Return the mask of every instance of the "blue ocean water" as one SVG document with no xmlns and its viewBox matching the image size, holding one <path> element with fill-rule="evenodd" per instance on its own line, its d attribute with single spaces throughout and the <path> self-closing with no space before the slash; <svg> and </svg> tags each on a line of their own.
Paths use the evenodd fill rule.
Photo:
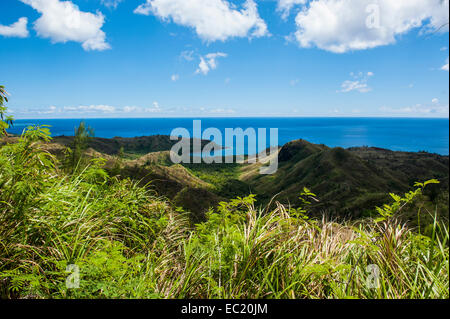
<svg viewBox="0 0 450 319">
<path fill-rule="evenodd" d="M 260 128 L 278 128 L 278 144 L 282 145 L 290 141 L 301 138 L 313 143 L 322 144 L 332 147 L 340 146 L 346 148 L 356 146 L 370 146 L 403 151 L 425 151 L 445 155 L 449 155 L 449 119 L 386 118 L 202 118 L 202 130 L 211 127 L 219 129 L 225 137 L 225 128 Z M 95 129 L 95 136 L 109 138 L 120 136 L 125 137 L 131 137 L 161 134 L 168 135 L 176 128 L 181 127 L 193 132 L 193 118 L 149 118 L 147 119 L 85 119 L 86 123 Z M 65 135 L 73 135 L 75 127 L 79 125 L 80 119 L 41 119 L 37 120 L 15 120 L 14 127 L 9 130 L 10 133 L 19 134 L 29 125 L 51 125 L 52 136 Z"/>
</svg>

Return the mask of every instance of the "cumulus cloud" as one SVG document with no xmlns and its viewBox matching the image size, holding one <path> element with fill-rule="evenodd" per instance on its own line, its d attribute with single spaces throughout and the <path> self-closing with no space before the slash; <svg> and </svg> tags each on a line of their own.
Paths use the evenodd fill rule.
<svg viewBox="0 0 450 319">
<path fill-rule="evenodd" d="M 365 74 L 361 72 L 357 73 L 359 74 L 354 74 L 353 72 L 349 74 L 352 78 L 352 80 L 348 80 L 344 81 L 341 85 L 341 89 L 337 92 L 340 92 L 345 93 L 353 91 L 357 91 L 361 93 L 366 93 L 371 91 L 372 90 L 368 85 L 368 78 L 374 76 L 374 72 L 368 72 Z"/>
<path fill-rule="evenodd" d="M 40 18 L 34 23 L 34 28 L 39 36 L 50 39 L 54 43 L 64 43 L 68 41 L 73 41 L 81 43 L 84 50 L 103 50 L 111 48 L 105 39 L 106 35 L 101 29 L 104 23 L 104 16 L 99 12 L 95 13 L 85 12 L 79 10 L 78 6 L 69 1 L 51 0 L 19 0 L 28 5 L 29 5 L 42 14 Z"/>
<path fill-rule="evenodd" d="M 278 12 L 280 12 L 283 19 L 286 19 L 289 15 L 292 8 L 297 5 L 302 5 L 306 3 L 306 0 L 278 0 L 277 9 Z"/>
<path fill-rule="evenodd" d="M 2 25 L 0 23 L 0 34 L 1 36 L 10 37 L 18 37 L 23 38 L 28 37 L 29 33 L 27 27 L 28 20 L 26 17 L 22 17 L 16 22 L 8 26 Z"/>
<path fill-rule="evenodd" d="M 178 81 L 180 77 L 179 76 L 178 74 L 175 74 L 171 76 L 171 80 L 174 82 Z"/>
<path fill-rule="evenodd" d="M 261 19 L 258 12 L 256 3 L 252 0 L 246 0 L 240 10 L 233 4 L 226 0 L 148 0 L 133 11 L 137 14 L 149 15 L 152 14 L 166 21 L 172 21 L 177 24 L 193 28 L 199 37 L 207 41 L 223 41 L 233 37 L 261 37 L 268 34 L 267 26 L 263 19 Z"/>
<path fill-rule="evenodd" d="M 296 30 L 295 37 L 300 46 L 305 48 L 314 47 L 337 53 L 342 53 L 354 50 L 362 50 L 395 43 L 398 36 L 418 27 L 424 32 L 430 32 L 439 30 L 439 32 L 448 32 L 449 8 L 449 0 L 380 0 L 376 1 L 370 0 L 316 0 L 309 3 L 296 17 L 297 32 Z"/>
<path fill-rule="evenodd" d="M 211 53 L 200 57 L 200 62 L 197 70 L 196 71 L 197 74 L 201 73 L 205 75 L 206 75 L 212 70 L 216 69 L 218 65 L 217 60 L 217 58 L 222 57 L 227 57 L 227 54 L 220 52 L 216 52 L 218 53 Z"/>
</svg>

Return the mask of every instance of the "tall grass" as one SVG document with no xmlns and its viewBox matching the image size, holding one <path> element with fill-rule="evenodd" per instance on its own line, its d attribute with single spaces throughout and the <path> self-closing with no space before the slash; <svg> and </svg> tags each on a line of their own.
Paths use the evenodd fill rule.
<svg viewBox="0 0 450 319">
<path fill-rule="evenodd" d="M 382 219 L 342 222 L 306 218 L 307 210 L 297 211 L 276 202 L 275 209 L 256 208 L 253 196 L 233 200 L 209 211 L 205 222 L 193 226 L 188 214 L 173 208 L 169 202 L 130 180 L 110 177 L 102 168 L 102 160 L 95 160 L 72 176 L 59 169 L 61 164 L 41 147 L 42 139 L 48 139 L 48 132 L 37 128 L 27 131 L 18 143 L 4 146 L 0 149 L 0 292 L 2 298 L 449 298 L 448 225 L 434 217 L 426 235 L 401 223 L 397 217 L 399 209 L 407 209 L 406 200 L 394 197 L 394 204 L 383 207 Z M 78 265 L 80 272 L 80 288 L 67 288 L 67 265 Z"/>
</svg>

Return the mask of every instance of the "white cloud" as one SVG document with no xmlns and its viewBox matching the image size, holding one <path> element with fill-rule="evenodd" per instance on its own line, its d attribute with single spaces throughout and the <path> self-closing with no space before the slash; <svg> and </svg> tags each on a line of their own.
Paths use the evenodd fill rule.
<svg viewBox="0 0 450 319">
<path fill-rule="evenodd" d="M 200 73 L 200 72 L 204 74 L 205 76 L 210 70 L 210 68 L 207 63 L 203 57 L 199 58 L 201 59 L 200 62 L 199 67 L 196 71 L 196 73 Z"/>
<path fill-rule="evenodd" d="M 178 81 L 180 77 L 178 74 L 175 74 L 171 76 L 171 80 L 174 82 Z"/>
<path fill-rule="evenodd" d="M 141 107 L 133 106 L 127 106 L 123 107 L 123 112 L 128 113 L 134 112 L 138 112 L 142 111 L 142 108 Z"/>
<path fill-rule="evenodd" d="M 123 0 L 101 0 L 101 3 L 105 6 L 109 8 L 111 8 L 116 9 L 117 7 Z"/>
<path fill-rule="evenodd" d="M 79 106 L 75 109 L 78 111 L 91 112 L 99 111 L 107 113 L 109 112 L 113 112 L 117 109 L 113 106 L 105 105 L 93 105 L 85 106 L 81 105 L 83 106 Z"/>
<path fill-rule="evenodd" d="M 395 43 L 397 36 L 404 34 L 415 28 L 421 28 L 425 33 L 437 30 L 441 32 L 448 32 L 449 6 L 449 0 L 380 0 L 376 1 L 370 0 L 316 0 L 309 3 L 296 17 L 297 30 L 295 34 L 295 38 L 301 47 L 309 48 L 314 46 L 331 52 L 342 53 L 353 50 L 362 50 Z"/>
<path fill-rule="evenodd" d="M 73 41 L 81 43 L 84 50 L 103 50 L 111 48 L 105 39 L 106 35 L 101 29 L 104 23 L 104 17 L 101 12 L 94 13 L 80 11 L 78 7 L 70 1 L 50 0 L 19 0 L 29 5 L 42 14 L 40 18 L 34 23 L 34 28 L 40 37 L 50 38 L 53 43 L 64 43 L 68 41 Z"/>
<path fill-rule="evenodd" d="M 361 72 L 357 73 L 359 74 L 354 74 L 353 72 L 349 74 L 354 79 L 352 80 L 348 80 L 344 81 L 341 85 L 341 90 L 337 91 L 340 92 L 345 93 L 353 91 L 357 91 L 361 93 L 366 93 L 371 91 L 372 89 L 367 85 L 368 78 L 374 76 L 374 72 L 369 72 L 365 75 Z"/>
<path fill-rule="evenodd" d="M 91 114 L 96 113 L 112 113 L 116 111 L 115 107 L 107 105 L 91 105 L 69 106 L 59 107 L 52 105 L 47 108 L 43 109 L 28 109 L 21 113 L 40 114 L 56 114 L 54 113 L 64 114 L 77 113 L 77 114 L 84 113 L 82 114 L 89 113 Z"/>
<path fill-rule="evenodd" d="M 187 116 L 230 116 L 236 113 L 235 109 L 223 106 L 205 107 L 187 106 L 165 107 L 161 107 L 156 100 L 151 106 L 144 107 L 132 105 L 127 106 L 93 105 L 65 106 L 61 107 L 52 105 L 48 107 L 28 108 L 19 110 L 18 113 L 24 117 L 35 118 L 62 118 L 77 118 L 81 117 L 86 118 L 109 117 L 147 117 L 151 116 L 158 117 L 163 117 L 170 116 L 174 117 Z"/>
<path fill-rule="evenodd" d="M 192 50 L 189 50 L 181 52 L 180 57 L 180 58 L 185 60 L 188 61 L 192 61 L 194 59 L 193 54 L 194 56 L 194 51 Z"/>
<path fill-rule="evenodd" d="M 217 62 L 217 58 L 222 57 L 227 57 L 227 54 L 220 52 L 216 52 L 218 53 L 210 53 L 203 57 L 202 55 L 200 58 L 200 62 L 197 70 L 196 71 L 197 75 L 199 73 L 206 75 L 212 70 L 216 69 L 218 65 Z"/>
<path fill-rule="evenodd" d="M 8 26 L 2 25 L 0 23 L 0 35 L 7 37 L 18 37 L 23 38 L 28 37 L 29 33 L 27 29 L 27 26 L 28 20 L 26 17 L 22 17 L 16 22 Z"/>
<path fill-rule="evenodd" d="M 438 98 L 434 98 L 431 100 L 431 104 L 417 104 L 413 106 L 409 106 L 400 108 L 396 108 L 388 107 L 384 106 L 380 108 L 380 111 L 399 115 L 404 116 L 448 116 L 449 112 L 449 107 L 447 103 L 447 105 L 441 104 Z"/>
<path fill-rule="evenodd" d="M 449 72 L 449 60 L 447 57 L 446 64 L 441 67 L 441 70 Z"/>
<path fill-rule="evenodd" d="M 282 13 L 281 14 L 283 19 L 286 19 L 289 15 L 292 8 L 297 5 L 301 5 L 306 3 L 306 0 L 278 0 L 277 11 Z"/>
<path fill-rule="evenodd" d="M 433 103 L 433 105 L 427 105 L 417 104 L 413 106 L 406 107 L 400 108 L 393 108 L 384 106 L 380 108 L 380 111 L 387 113 L 396 114 L 402 116 L 402 115 L 407 116 L 415 115 L 416 116 L 448 116 L 449 112 L 449 105 L 441 105 L 437 103 Z"/>
<path fill-rule="evenodd" d="M 150 108 L 146 108 L 144 111 L 147 113 L 159 113 L 163 111 L 160 109 Z"/>
<path fill-rule="evenodd" d="M 76 107 L 70 106 L 63 107 L 62 110 L 65 112 L 88 113 L 112 113 L 116 114 L 125 113 L 134 113 L 138 114 L 147 113 L 155 113 L 163 111 L 161 107 L 159 106 L 158 102 L 153 102 L 152 107 L 145 108 L 138 106 L 126 106 L 118 108 L 114 106 L 104 105 L 77 106 Z"/>
<path fill-rule="evenodd" d="M 35 113 L 40 114 L 53 114 L 59 112 L 61 112 L 61 109 L 57 108 L 56 106 L 52 105 L 53 106 L 49 106 L 47 109 L 41 110 L 39 110 Z"/>
<path fill-rule="evenodd" d="M 360 92 L 361 93 L 366 93 L 372 90 L 368 87 L 367 83 L 361 81 L 355 80 L 357 81 L 351 81 L 347 80 L 342 83 L 341 88 L 342 88 L 340 92 L 344 92 L 344 93 L 356 90 Z"/>
<path fill-rule="evenodd" d="M 230 4 L 227 0 L 148 0 L 133 11 L 138 14 L 148 15 L 152 14 L 166 21 L 172 21 L 177 24 L 189 27 L 194 28 L 198 36 L 207 41 L 223 41 L 233 37 L 261 37 L 268 34 L 266 23 L 260 17 L 257 10 L 257 6 L 254 0 L 247 0 L 240 11 L 234 4 Z"/>
<path fill-rule="evenodd" d="M 56 109 L 54 106 L 50 107 L 52 112 L 50 113 L 55 113 L 57 109 L 60 113 L 62 111 L 68 113 L 84 113 L 82 114 L 91 113 L 89 114 L 96 113 L 107 113 L 105 114 L 112 113 L 116 114 L 125 113 L 135 113 L 137 114 L 162 112 L 162 108 L 159 106 L 158 102 L 153 102 L 153 107 L 145 108 L 138 106 L 130 106 L 118 107 L 107 105 L 95 105 L 83 106 L 85 105 L 77 106 L 64 106 L 66 107 Z"/>
<path fill-rule="evenodd" d="M 235 110 L 231 109 L 217 108 L 215 109 L 213 109 L 209 111 L 209 113 L 218 114 L 231 114 L 235 113 Z"/>
<path fill-rule="evenodd" d="M 149 108 L 146 108 L 144 111 L 147 113 L 159 113 L 163 111 L 158 102 L 154 101 L 156 102 L 153 102 L 153 107 Z"/>
</svg>

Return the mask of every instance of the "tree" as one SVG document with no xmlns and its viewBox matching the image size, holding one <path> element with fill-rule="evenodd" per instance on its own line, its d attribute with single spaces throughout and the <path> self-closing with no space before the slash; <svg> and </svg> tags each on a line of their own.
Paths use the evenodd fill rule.
<svg viewBox="0 0 450 319">
<path fill-rule="evenodd" d="M 13 123 L 13 117 L 11 116 L 6 115 L 7 111 L 7 107 L 5 106 L 5 102 L 8 102 L 8 97 L 6 96 L 10 95 L 6 92 L 4 85 L 0 85 L 0 132 L 0 136 L 6 136 L 7 134 L 6 129 L 8 129 Z"/>
<path fill-rule="evenodd" d="M 72 149 L 69 149 L 69 166 L 72 171 L 76 171 L 78 168 L 83 167 L 82 162 L 84 151 L 88 148 L 89 142 L 94 136 L 94 130 L 90 126 L 86 126 L 86 122 L 82 121 L 79 126 L 75 128 L 73 144 L 72 145 Z"/>
</svg>

